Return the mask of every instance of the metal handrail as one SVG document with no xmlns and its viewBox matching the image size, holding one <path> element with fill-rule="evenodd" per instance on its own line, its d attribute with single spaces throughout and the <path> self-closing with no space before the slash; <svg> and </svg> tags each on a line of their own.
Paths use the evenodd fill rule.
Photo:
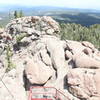
<svg viewBox="0 0 100 100">
<path fill-rule="evenodd" d="M 65 94 L 58 90 L 54 87 L 50 87 L 38 86 L 34 86 L 30 87 L 30 89 L 29 100 L 32 100 L 30 99 L 33 93 L 34 94 L 54 94 L 52 95 L 56 94 L 55 95 L 56 100 L 61 97 L 58 96 L 58 94 L 64 95 L 63 96 L 67 99 L 65 100 L 70 100 Z M 36 93 L 37 92 L 32 93 L 32 89 L 34 88 L 48 88 L 56 90 L 55 91 L 55 93 L 49 92 L 45 93 L 47 92 L 43 92 L 41 93 L 42 92 L 38 92 Z"/>
</svg>

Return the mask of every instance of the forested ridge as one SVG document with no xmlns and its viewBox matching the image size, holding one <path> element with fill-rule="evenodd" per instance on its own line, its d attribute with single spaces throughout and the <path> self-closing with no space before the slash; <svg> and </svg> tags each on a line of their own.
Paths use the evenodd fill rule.
<svg viewBox="0 0 100 100">
<path fill-rule="evenodd" d="M 62 23 L 61 25 L 60 23 L 61 31 L 60 33 L 61 39 L 66 39 L 78 41 L 88 41 L 92 43 L 98 48 L 100 49 L 100 24 L 96 24 L 92 25 L 89 27 L 81 26 L 80 24 L 70 23 Z"/>
</svg>

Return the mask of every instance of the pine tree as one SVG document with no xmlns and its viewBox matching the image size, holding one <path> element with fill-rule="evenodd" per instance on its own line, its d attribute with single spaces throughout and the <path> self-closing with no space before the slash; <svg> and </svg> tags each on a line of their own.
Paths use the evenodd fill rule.
<svg viewBox="0 0 100 100">
<path fill-rule="evenodd" d="M 22 9 L 19 13 L 19 17 L 23 17 L 24 15 Z"/>
<path fill-rule="evenodd" d="M 18 18 L 19 16 L 18 11 L 15 10 L 14 13 L 14 18 Z"/>
</svg>

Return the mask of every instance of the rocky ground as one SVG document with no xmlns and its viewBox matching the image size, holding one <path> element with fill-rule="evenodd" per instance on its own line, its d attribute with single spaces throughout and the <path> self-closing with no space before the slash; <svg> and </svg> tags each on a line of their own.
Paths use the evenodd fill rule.
<svg viewBox="0 0 100 100">
<path fill-rule="evenodd" d="M 64 93 L 64 94 L 69 98 L 64 100 L 100 100 L 100 51 L 97 50 L 94 46 L 94 45 L 87 41 L 80 42 L 68 40 L 61 40 L 58 34 L 60 30 L 59 24 L 50 17 L 43 16 L 43 17 L 34 16 L 30 17 L 24 17 L 13 20 L 3 29 L 0 29 L 0 100 L 27 100 L 28 94 L 28 93 L 30 86 L 51 86 L 56 88 Z M 6 83 L 6 88 L 5 86 Z"/>
</svg>

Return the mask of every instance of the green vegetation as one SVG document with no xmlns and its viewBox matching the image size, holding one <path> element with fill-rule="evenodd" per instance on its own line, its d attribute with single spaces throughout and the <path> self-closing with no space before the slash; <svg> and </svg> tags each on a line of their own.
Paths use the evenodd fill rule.
<svg viewBox="0 0 100 100">
<path fill-rule="evenodd" d="M 7 63 L 7 67 L 6 72 L 10 71 L 11 69 L 15 68 L 15 66 L 12 61 L 11 58 L 13 54 L 9 45 L 8 43 L 8 46 L 6 48 L 6 55 Z"/>
<path fill-rule="evenodd" d="M 23 17 L 24 15 L 23 11 L 21 10 L 19 13 L 19 17 Z"/>
<path fill-rule="evenodd" d="M 15 11 L 14 14 L 14 18 L 18 18 L 19 16 L 17 11 Z"/>
<path fill-rule="evenodd" d="M 89 27 L 82 26 L 79 24 L 71 23 L 73 24 L 67 23 L 68 24 L 62 23 L 64 24 L 60 24 L 61 28 L 61 34 L 60 32 L 61 39 L 75 40 L 78 41 L 88 41 L 92 43 L 98 48 L 100 48 L 100 24 L 96 24 Z"/>
<path fill-rule="evenodd" d="M 25 37 L 27 37 L 27 34 L 26 33 L 22 33 L 18 35 L 17 34 L 16 39 L 17 43 L 21 42 L 21 40 Z"/>
<path fill-rule="evenodd" d="M 22 10 L 17 10 L 19 11 L 16 10 L 14 11 L 4 12 L 0 12 L 0 25 L 1 27 L 5 27 L 11 20 L 15 18 L 19 18 L 24 16 L 24 14 Z"/>
<path fill-rule="evenodd" d="M 12 9 L 11 11 L 7 12 L 0 12 L 0 16 L 1 20 L 0 21 L 0 25 L 5 26 L 9 21 L 10 20 L 16 18 L 23 17 L 24 15 L 27 16 L 42 16 L 44 15 L 53 17 L 55 20 L 61 23 L 75 23 L 80 24 L 84 26 L 89 26 L 95 24 L 100 24 L 100 12 L 94 11 L 96 12 L 92 11 L 85 10 L 79 9 L 81 10 L 71 9 L 73 10 L 65 9 L 58 8 L 56 9 L 51 9 L 51 10 L 47 8 L 43 9 L 43 8 L 34 9 L 30 8 L 31 9 L 24 8 L 22 9 L 19 7 L 20 10 L 16 9 L 18 10 Z"/>
<path fill-rule="evenodd" d="M 53 15 L 53 14 L 50 16 L 54 16 L 54 17 L 58 22 L 63 23 L 75 23 L 83 25 L 81 26 L 85 26 L 89 27 L 91 25 L 96 24 L 100 24 L 100 13 L 95 13 L 87 12 L 89 13 L 83 12 L 76 12 L 78 11 L 74 12 L 69 12 L 65 11 L 67 12 L 60 12 Z"/>
<path fill-rule="evenodd" d="M 14 14 L 14 18 L 17 19 L 15 18 L 20 18 L 24 16 L 22 9 L 21 11 L 16 11 L 15 9 Z"/>
<path fill-rule="evenodd" d="M 0 24 L 0 28 L 3 28 L 2 24 L 1 26 Z"/>
</svg>

